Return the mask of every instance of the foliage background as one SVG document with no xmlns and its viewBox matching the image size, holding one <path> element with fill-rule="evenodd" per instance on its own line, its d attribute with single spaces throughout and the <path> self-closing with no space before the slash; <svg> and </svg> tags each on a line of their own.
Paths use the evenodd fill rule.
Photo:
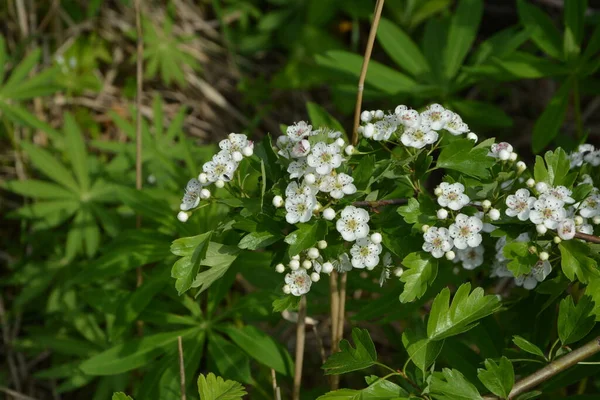
<svg viewBox="0 0 600 400">
<path fill-rule="evenodd" d="M 0 77 L 1 255 L 2 262 L 0 307 L 2 331 L 0 386 L 38 398 L 107 399 L 113 391 L 126 390 L 141 399 L 177 398 L 176 336 L 183 335 L 189 384 L 200 371 L 214 371 L 248 385 L 251 398 L 270 398 L 270 367 L 280 373 L 282 385 L 290 384 L 294 326 L 270 309 L 280 281 L 270 267 L 271 254 L 262 252 L 234 261 L 228 273 L 197 300 L 192 295 L 177 296 L 168 272 L 175 259 L 168 246 L 173 239 L 213 228 L 227 209 L 222 203 L 209 206 L 184 225 L 174 219 L 183 185 L 211 155 L 216 142 L 231 132 L 242 132 L 257 140 L 280 131 L 280 125 L 310 118 L 315 124 L 331 112 L 347 129 L 351 124 L 355 89 L 374 1 L 233 0 L 196 2 L 181 0 L 143 2 L 144 28 L 144 192 L 135 192 L 135 14 L 130 0 L 56 1 L 10 0 L 0 5 Z M 404 103 L 417 108 L 436 101 L 459 112 L 480 136 L 510 141 L 524 157 L 559 144 L 570 150 L 581 141 L 595 142 L 598 129 L 600 23 L 597 2 L 573 1 L 586 10 L 581 14 L 559 1 L 387 0 L 367 81 L 364 108 L 371 109 Z M 382 357 L 392 366 L 404 359 L 398 333 L 430 305 L 424 302 L 398 307 L 399 284 L 384 287 L 357 277 L 349 282 L 349 324 L 368 328 Z M 313 399 L 328 385 L 320 370 L 319 341 L 328 348 L 326 291 L 309 304 L 309 315 L 321 322 L 308 339 L 306 372 L 304 396 Z M 491 355 L 496 342 L 502 342 L 496 321 L 488 317 L 469 338 L 485 337 Z M 458 339 L 441 354 L 444 360 L 477 357 Z M 547 345 L 546 319 L 537 316 L 539 322 L 529 340 Z M 463 49 L 448 49 L 445 40 L 454 34 L 462 38 Z M 598 393 L 597 378 L 591 378 L 581 393 Z M 144 266 L 144 284 L 136 291 L 136 267 Z M 477 285 L 491 284 L 476 272 L 467 278 Z M 135 320 L 144 320 L 144 339 L 137 339 Z M 112 347 L 119 363 L 97 356 Z M 565 392 L 574 379 L 556 385 L 556 393 Z M 449 275 L 438 282 L 460 283 L 462 279 Z M 250 343 L 260 343 L 262 352 L 253 352 Z M 142 215 L 142 229 L 136 229 L 136 215 Z M 144 375 L 131 372 L 144 365 Z M 593 377 L 596 365 L 584 373 Z M 353 386 L 351 377 L 343 385 Z"/>
</svg>

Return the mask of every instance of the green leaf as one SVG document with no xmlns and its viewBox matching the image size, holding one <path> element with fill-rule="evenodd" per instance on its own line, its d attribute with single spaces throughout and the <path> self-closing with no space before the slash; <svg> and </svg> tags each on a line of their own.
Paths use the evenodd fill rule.
<svg viewBox="0 0 600 400">
<path fill-rule="evenodd" d="M 243 387 L 239 382 L 228 380 L 224 380 L 220 377 L 216 377 L 213 373 L 209 373 L 206 377 L 202 374 L 198 377 L 198 388 L 200 400 L 241 400 L 247 393 Z"/>
<path fill-rule="evenodd" d="M 178 248 L 184 244 L 195 243 L 196 245 L 191 255 L 187 255 L 180 259 L 173 265 L 172 272 L 172 277 L 177 279 L 175 285 L 179 295 L 184 293 L 191 288 L 194 281 L 199 273 L 200 267 L 206 256 L 213 231 L 208 232 L 191 238 L 184 238 L 185 242 L 183 242 L 181 238 L 173 242 L 172 251 L 173 253 L 173 247 Z"/>
<path fill-rule="evenodd" d="M 552 98 L 541 115 L 537 120 L 534 126 L 532 136 L 532 148 L 535 153 L 541 152 L 558 135 L 565 117 L 569 100 L 569 96 L 573 83 L 573 79 L 565 81 Z"/>
<path fill-rule="evenodd" d="M 537 255 L 529 252 L 529 242 L 511 242 L 504 247 L 503 252 L 504 257 L 511 261 L 507 264 L 507 268 L 517 277 L 531 272 L 532 267 L 538 260 Z"/>
<path fill-rule="evenodd" d="M 474 148 L 474 142 L 467 139 L 458 139 L 443 148 L 438 158 L 436 168 L 443 168 L 457 171 L 476 178 L 489 178 L 490 174 L 489 169 L 494 165 L 495 161 L 493 158 L 488 156 L 489 148 L 479 145 Z"/>
<path fill-rule="evenodd" d="M 26 197 L 41 199 L 67 199 L 75 197 L 74 193 L 60 186 L 50 182 L 39 180 L 28 179 L 23 181 L 16 180 L 5 182 L 0 185 L 0 187 Z"/>
<path fill-rule="evenodd" d="M 80 366 L 81 370 L 88 375 L 113 375 L 129 371 L 143 366 L 149 363 L 153 360 L 167 348 L 175 344 L 178 336 L 187 337 L 198 333 L 198 328 L 193 328 L 188 330 L 160 333 L 147 336 L 140 339 L 135 339 L 115 346 L 84 361 Z"/>
<path fill-rule="evenodd" d="M 418 219 L 421 214 L 420 207 L 418 200 L 414 198 L 410 198 L 407 205 L 401 206 L 397 209 L 398 213 L 403 216 L 405 221 L 409 224 L 414 224 L 418 222 Z"/>
<path fill-rule="evenodd" d="M 557 59 L 562 59 L 562 42 L 559 31 L 554 25 L 550 17 L 538 8 L 523 0 L 517 0 L 519 18 L 521 19 L 522 25 L 531 29 L 531 39 L 539 48 L 551 57 Z"/>
<path fill-rule="evenodd" d="M 209 335 L 208 350 L 209 355 L 217 367 L 220 373 L 224 376 L 231 377 L 236 380 L 246 383 L 252 383 L 252 379 L 250 369 L 250 361 L 247 355 L 236 346 L 218 335 Z"/>
<path fill-rule="evenodd" d="M 591 296 L 594 303 L 594 307 L 592 312 L 595 316 L 595 321 L 600 321 L 600 277 L 592 277 L 589 281 L 587 286 L 585 290 L 585 294 Z"/>
<path fill-rule="evenodd" d="M 65 114 L 64 128 L 66 149 L 68 153 L 74 173 L 79 182 L 81 189 L 85 191 L 90 188 L 90 179 L 88 173 L 88 167 L 87 152 L 83 136 L 73 116 L 69 113 Z"/>
<path fill-rule="evenodd" d="M 63 165 L 46 150 L 27 142 L 22 142 L 21 145 L 26 152 L 34 166 L 41 172 L 56 182 L 76 193 L 79 193 L 80 189 L 73 176 Z"/>
<path fill-rule="evenodd" d="M 469 121 L 469 126 L 481 126 L 495 128 L 504 128 L 511 127 L 513 123 L 512 118 L 507 115 L 502 109 L 489 103 L 479 101 L 467 100 L 453 100 L 450 104 L 462 117 L 464 121 Z"/>
<path fill-rule="evenodd" d="M 438 266 L 438 260 L 431 257 L 426 253 L 422 252 L 418 252 L 407 255 L 403 260 L 402 265 L 406 268 L 399 280 L 405 283 L 403 291 L 399 298 L 402 303 L 410 302 L 424 295 L 428 286 L 430 286 L 437 276 Z"/>
<path fill-rule="evenodd" d="M 501 398 L 507 398 L 514 384 L 515 378 L 513 366 L 510 360 L 503 356 L 498 363 L 490 359 L 485 359 L 485 369 L 478 369 L 478 377 L 488 390 Z"/>
<path fill-rule="evenodd" d="M 561 255 L 561 266 L 564 274 L 573 282 L 576 278 L 583 283 L 588 283 L 591 279 L 596 278 L 600 275 L 598 270 L 598 266 L 596 261 L 590 257 L 590 249 L 587 244 L 574 240 L 567 241 L 563 241 L 559 244 L 559 248 Z"/>
<path fill-rule="evenodd" d="M 112 397 L 112 400 L 133 400 L 131 397 L 122 392 L 116 392 L 118 393 L 114 393 Z"/>
<path fill-rule="evenodd" d="M 546 358 L 543 352 L 539 347 L 520 336 L 516 335 L 513 338 L 513 343 L 517 346 L 522 350 L 531 354 L 539 356 L 545 360 Z"/>
<path fill-rule="evenodd" d="M 586 0 L 578 0 L 576 1 L 569 1 L 565 2 L 564 21 L 565 27 L 563 39 L 563 48 L 565 56 L 567 60 L 575 58 L 580 53 L 585 24 L 584 19 L 588 1 Z"/>
<path fill-rule="evenodd" d="M 240 251 L 237 247 L 223 245 L 218 243 L 210 242 L 206 255 L 206 257 L 201 263 L 202 266 L 206 266 L 210 268 L 197 274 L 191 286 L 199 289 L 196 296 L 209 288 L 215 281 L 223 276 L 236 259 Z"/>
<path fill-rule="evenodd" d="M 317 400 L 403 400 L 410 394 L 400 386 L 390 381 L 375 376 L 371 376 L 366 378 L 369 385 L 367 388 L 360 390 L 346 389 L 342 389 L 330 392 L 317 398 Z"/>
<path fill-rule="evenodd" d="M 254 152 L 258 157 L 264 164 L 266 172 L 268 178 L 275 182 L 282 176 L 282 172 L 281 168 L 278 164 L 278 157 L 275 153 L 273 149 L 272 140 L 270 135 L 266 135 L 259 143 L 255 144 Z"/>
<path fill-rule="evenodd" d="M 458 5 L 452 18 L 451 18 L 447 42 L 446 46 L 444 50 L 445 70 L 446 76 L 449 80 L 454 77 L 459 70 L 476 37 L 477 32 L 483 12 L 483 0 L 461 0 Z"/>
<path fill-rule="evenodd" d="M 352 338 L 356 347 L 354 349 L 347 340 L 341 340 L 339 344 L 340 351 L 331 355 L 322 367 L 325 371 L 325 375 L 338 375 L 353 371 L 364 369 L 369 367 L 375 364 L 377 360 L 377 353 L 373 342 L 367 330 L 366 329 L 354 328 L 352 331 Z"/>
<path fill-rule="evenodd" d="M 471 287 L 470 283 L 466 283 L 461 285 L 455 294 L 451 305 L 449 305 L 450 293 L 449 289 L 445 288 L 436 296 L 432 305 L 427 327 L 427 334 L 430 340 L 439 340 L 465 332 L 477 325 L 477 321 L 495 312 L 500 309 L 501 305 L 497 296 L 493 295 L 485 295 L 484 290 L 480 287 L 475 288 L 469 295 Z"/>
<path fill-rule="evenodd" d="M 395 63 L 413 76 L 417 77 L 421 77 L 429 72 L 429 66 L 425 58 L 416 44 L 412 40 L 403 30 L 388 19 L 382 18 L 377 31 L 377 38 L 384 50 Z"/>
<path fill-rule="evenodd" d="M 301 296 L 295 296 L 290 294 L 278 299 L 274 300 L 272 304 L 273 308 L 273 312 L 282 312 L 286 310 L 297 310 Z"/>
<path fill-rule="evenodd" d="M 316 103 L 312 102 L 307 102 L 306 107 L 311 123 L 314 128 L 328 128 L 343 133 L 345 136 L 345 131 L 341 123 L 330 114 L 321 106 Z M 347 136 L 345 139 L 347 140 Z"/>
<path fill-rule="evenodd" d="M 318 220 L 312 223 L 298 224 L 298 229 L 292 232 L 285 237 L 284 241 L 290 245 L 288 251 L 290 257 L 298 254 L 304 250 L 314 246 L 317 241 L 323 239 L 327 233 L 327 226 L 324 220 Z"/>
<path fill-rule="evenodd" d="M 591 296 L 587 295 L 580 298 L 576 306 L 572 296 L 568 296 L 560 302 L 558 318 L 558 335 L 563 345 L 567 345 L 578 341 L 587 335 L 595 325 L 595 317 L 592 312 L 594 308 L 594 303 Z"/>
<path fill-rule="evenodd" d="M 241 249 L 255 250 L 257 249 L 266 247 L 278 241 L 282 238 L 282 235 L 278 233 L 273 233 L 267 231 L 255 232 L 250 233 L 242 238 L 237 246 Z"/>
<path fill-rule="evenodd" d="M 293 370 L 293 362 L 286 348 L 285 348 L 264 332 L 253 326 L 244 326 L 243 328 L 231 327 L 224 328 L 224 330 L 234 343 L 256 360 L 265 365 L 286 376 L 290 376 Z"/>
<path fill-rule="evenodd" d="M 463 374 L 457 370 L 444 368 L 441 373 L 437 372 L 434 372 L 431 378 L 430 385 L 430 392 L 435 399 L 442 400 L 458 400 L 462 399 L 467 400 L 483 400 L 477 389 L 474 385 L 467 381 Z"/>
<path fill-rule="evenodd" d="M 435 341 L 431 341 L 425 334 L 418 331 L 406 330 L 402 336 L 402 342 L 412 361 L 420 370 L 425 371 L 432 365 L 439 355 L 444 344 L 444 340 Z"/>
</svg>

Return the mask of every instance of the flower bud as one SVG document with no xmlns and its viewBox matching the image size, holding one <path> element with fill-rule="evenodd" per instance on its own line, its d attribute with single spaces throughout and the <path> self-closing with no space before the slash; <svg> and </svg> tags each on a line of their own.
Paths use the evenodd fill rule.
<svg viewBox="0 0 600 400">
<path fill-rule="evenodd" d="M 291 289 L 289 285 L 287 285 L 287 284 L 283 286 L 283 291 L 285 294 L 289 294 L 291 293 Z"/>
<path fill-rule="evenodd" d="M 500 212 L 498 209 L 492 208 L 488 213 L 488 215 L 492 221 L 495 221 L 499 219 L 500 217 Z"/>
<path fill-rule="evenodd" d="M 537 254 L 538 250 L 537 247 L 532 245 L 532 246 L 529 247 L 528 250 L 530 254 Z"/>
<path fill-rule="evenodd" d="M 206 199 L 210 198 L 211 194 L 211 192 L 207 189 L 202 189 L 200 192 L 200 198 L 205 199 Z"/>
<path fill-rule="evenodd" d="M 326 249 L 328 245 L 327 241 L 323 240 L 321 240 L 317 242 L 317 248 L 323 250 L 321 249 Z"/>
<path fill-rule="evenodd" d="M 535 226 L 537 231 L 540 235 L 544 235 L 547 231 L 547 227 L 545 225 L 541 224 Z"/>
<path fill-rule="evenodd" d="M 478 140 L 478 136 L 474 133 L 473 132 L 469 132 L 466 137 L 468 137 L 466 138 L 475 142 L 479 141 Z"/>
<path fill-rule="evenodd" d="M 536 189 L 541 195 L 549 190 L 549 185 L 544 182 L 537 182 L 535 186 Z"/>
<path fill-rule="evenodd" d="M 360 116 L 361 117 L 361 121 L 365 122 L 369 122 L 372 118 L 372 116 L 370 112 L 368 111 L 363 111 Z"/>
<path fill-rule="evenodd" d="M 491 201 L 490 201 L 486 199 L 482 201 L 481 205 L 484 210 L 488 210 L 492 206 Z"/>
<path fill-rule="evenodd" d="M 242 153 L 245 157 L 249 157 L 253 155 L 253 147 L 251 146 L 247 146 L 242 149 Z"/>
<path fill-rule="evenodd" d="M 516 152 L 511 152 L 509 158 L 509 160 L 514 162 L 515 161 L 517 160 L 518 156 Z"/>
<path fill-rule="evenodd" d="M 316 182 L 316 178 L 314 174 L 313 173 L 309 173 L 304 176 L 304 182 L 310 185 L 314 184 Z"/>
<path fill-rule="evenodd" d="M 430 226 L 426 224 L 421 227 L 422 232 L 424 232 L 424 233 L 428 231 L 430 227 Z"/>
<path fill-rule="evenodd" d="M 208 178 L 206 173 L 200 173 L 198 177 L 198 181 L 203 184 L 206 184 L 208 182 Z"/>
<path fill-rule="evenodd" d="M 320 255 L 319 250 L 316 248 L 313 247 L 308 249 L 307 254 L 308 258 L 313 259 L 317 259 Z"/>
<path fill-rule="evenodd" d="M 547 252 L 543 251 L 539 253 L 539 259 L 543 261 L 545 261 L 549 259 L 549 254 Z"/>
<path fill-rule="evenodd" d="M 282 197 L 278 195 L 274 197 L 272 203 L 276 208 L 282 207 L 284 205 L 284 201 Z"/>
<path fill-rule="evenodd" d="M 183 211 L 180 211 L 177 215 L 177 219 L 181 222 L 185 223 L 188 219 L 189 218 L 189 214 Z"/>
<path fill-rule="evenodd" d="M 592 218 L 592 222 L 597 225 L 600 224 L 600 216 L 595 216 Z"/>
<path fill-rule="evenodd" d="M 339 139 L 336 139 L 335 143 L 338 147 L 342 148 L 345 144 L 345 141 L 341 138 L 337 138 Z"/>
<path fill-rule="evenodd" d="M 526 170 L 527 167 L 526 166 L 525 162 L 521 161 L 518 161 L 516 165 L 518 172 L 522 172 Z"/>
<path fill-rule="evenodd" d="M 500 151 L 498 154 L 499 159 L 503 161 L 507 161 L 510 157 L 511 152 L 510 154 L 507 150 L 503 149 L 504 150 L 500 150 Z"/>
<path fill-rule="evenodd" d="M 308 270 L 308 269 L 312 268 L 312 261 L 308 260 L 304 260 L 302 263 L 302 266 L 303 268 Z"/>
<path fill-rule="evenodd" d="M 574 219 L 575 224 L 578 226 L 582 225 L 584 221 L 582 217 L 580 216 L 575 216 Z"/>
<path fill-rule="evenodd" d="M 353 155 L 355 151 L 355 147 L 352 145 L 348 145 L 347 147 L 346 145 L 345 151 L 344 149 L 345 154 L 349 156 Z"/>
<path fill-rule="evenodd" d="M 553 239 L 554 243 L 557 244 L 561 243 L 562 241 L 562 239 L 560 237 L 556 236 Z"/>
<path fill-rule="evenodd" d="M 442 208 L 438 210 L 437 210 L 436 214 L 437 218 L 441 220 L 445 220 L 448 216 L 448 212 L 446 209 Z"/>
<path fill-rule="evenodd" d="M 322 266 L 322 272 L 328 274 L 330 274 L 333 270 L 333 264 L 330 262 L 324 262 Z"/>
<path fill-rule="evenodd" d="M 533 178 L 529 178 L 526 182 L 526 184 L 529 188 L 533 188 L 536 184 L 535 180 Z"/>
<path fill-rule="evenodd" d="M 318 282 L 320 279 L 320 275 L 318 273 L 314 272 L 312 273 L 311 273 L 310 277 L 313 282 Z"/>
<path fill-rule="evenodd" d="M 382 119 L 384 116 L 384 112 L 381 110 L 377 110 L 375 113 L 375 118 L 380 119 Z"/>
<path fill-rule="evenodd" d="M 283 273 L 285 270 L 285 266 L 283 264 L 279 263 L 280 264 L 277 264 L 275 268 L 276 272 L 281 273 Z"/>
<path fill-rule="evenodd" d="M 370 238 L 371 238 L 371 241 L 375 244 L 380 244 L 382 241 L 382 237 L 381 233 L 377 232 L 376 232 L 372 234 Z"/>
<path fill-rule="evenodd" d="M 370 138 L 373 136 L 374 132 L 375 129 L 373 124 L 369 123 L 364 127 L 363 136 L 366 138 Z"/>
<path fill-rule="evenodd" d="M 403 273 L 403 269 L 402 267 L 398 267 L 396 268 L 395 268 L 394 272 L 393 272 L 396 277 L 400 277 Z"/>
<path fill-rule="evenodd" d="M 332 220 L 334 219 L 336 214 L 334 210 L 332 208 L 328 208 L 324 210 L 323 211 L 322 215 L 324 219 L 328 220 Z"/>
<path fill-rule="evenodd" d="M 454 251 L 449 251 L 445 253 L 445 256 L 447 260 L 451 260 L 450 261 L 455 259 L 456 255 Z"/>
<path fill-rule="evenodd" d="M 290 258 L 293 260 L 300 260 L 300 256 L 298 254 L 293 256 Z"/>
<path fill-rule="evenodd" d="M 319 212 L 320 212 L 322 208 L 322 204 L 320 202 L 316 202 L 314 206 L 313 207 L 313 211 L 318 213 Z"/>
<path fill-rule="evenodd" d="M 215 186 L 218 188 L 223 188 L 225 184 L 225 182 L 224 181 L 219 179 L 215 182 Z"/>
<path fill-rule="evenodd" d="M 243 157 L 242 153 L 238 151 L 236 151 L 232 153 L 232 157 L 234 161 L 238 162 L 242 161 Z"/>
<path fill-rule="evenodd" d="M 300 266 L 300 262 L 297 260 L 292 259 L 289 263 L 289 266 L 292 271 L 298 270 Z"/>
<path fill-rule="evenodd" d="M 443 192 L 443 191 L 440 187 L 436 187 L 434 190 L 434 194 L 437 196 L 441 196 Z"/>
</svg>

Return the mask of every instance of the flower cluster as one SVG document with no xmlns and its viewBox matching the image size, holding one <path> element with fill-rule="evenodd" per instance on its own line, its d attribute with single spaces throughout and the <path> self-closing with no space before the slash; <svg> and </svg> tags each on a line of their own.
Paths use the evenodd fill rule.
<svg viewBox="0 0 600 400">
<path fill-rule="evenodd" d="M 320 279 L 320 273 L 330 274 L 334 268 L 333 262 L 325 262 L 319 250 L 325 249 L 328 244 L 324 241 L 319 241 L 317 246 L 304 251 L 300 254 L 293 256 L 287 264 L 289 271 L 284 277 L 285 284 L 283 288 L 284 293 L 296 296 L 300 296 L 309 292 L 313 282 L 318 282 Z M 281 263 L 276 265 L 276 271 L 283 274 L 286 270 L 286 266 Z"/>
<path fill-rule="evenodd" d="M 571 168 L 577 167 L 581 167 L 585 162 L 595 167 L 600 166 L 600 149 L 596 149 L 593 145 L 589 144 L 581 144 L 576 151 L 569 155 Z"/>
</svg>

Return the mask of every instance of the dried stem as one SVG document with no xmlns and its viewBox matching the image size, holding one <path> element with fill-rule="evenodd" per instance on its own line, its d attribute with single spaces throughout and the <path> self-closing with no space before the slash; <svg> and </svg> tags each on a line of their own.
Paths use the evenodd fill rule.
<svg viewBox="0 0 600 400">
<path fill-rule="evenodd" d="M 294 377 L 293 400 L 300 400 L 300 394 L 302 375 L 305 341 L 305 332 L 306 306 L 306 299 L 303 295 L 299 303 L 298 312 L 298 316 L 296 336 L 295 372 Z"/>
<path fill-rule="evenodd" d="M 332 354 L 338 351 L 338 346 L 337 335 L 338 329 L 337 329 L 339 309 L 339 303 L 338 278 L 338 273 L 334 269 L 330 276 L 330 296 L 331 318 L 331 352 Z M 339 382 L 339 376 L 335 375 L 330 375 L 330 386 L 331 390 L 337 389 Z"/>
<path fill-rule="evenodd" d="M 346 294 L 347 274 L 346 272 L 342 273 L 340 278 L 339 293 L 339 304 L 338 321 L 337 328 L 336 345 L 337 347 L 343 336 L 344 327 L 345 319 L 345 306 Z"/>
<path fill-rule="evenodd" d="M 366 77 L 368 66 L 370 60 L 373 47 L 384 3 L 384 0 L 377 0 L 375 8 L 374 16 L 370 31 L 361 69 L 358 86 L 354 117 L 354 122 L 352 134 L 352 144 L 356 145 L 358 141 L 358 132 L 357 132 L 360 121 L 360 116 L 362 105 L 362 100 L 364 89 L 364 85 Z"/>
<path fill-rule="evenodd" d="M 178 335 L 178 348 L 179 358 L 180 380 L 180 386 L 181 400 L 186 400 L 186 387 L 185 372 L 184 357 L 183 350 L 182 337 Z"/>
<path fill-rule="evenodd" d="M 579 362 L 592 356 L 600 351 L 600 336 L 594 339 L 583 346 L 552 362 L 543 368 L 528 376 L 516 382 L 508 397 L 509 400 L 515 398 L 519 395 L 535 387 L 559 373 L 575 365 Z M 493 396 L 487 396 L 483 399 L 490 400 L 495 400 L 499 398 Z"/>
<path fill-rule="evenodd" d="M 274 395 L 274 400 L 281 400 L 281 394 L 280 389 L 277 384 L 277 382 L 276 373 L 274 369 L 271 369 L 271 373 L 272 383 Z"/>
<path fill-rule="evenodd" d="M 326 354 L 325 349 L 323 345 L 323 342 L 318 331 L 317 326 L 316 324 L 313 324 L 312 327 L 313 332 L 315 336 L 320 353 L 323 365 L 326 361 Z"/>
</svg>

